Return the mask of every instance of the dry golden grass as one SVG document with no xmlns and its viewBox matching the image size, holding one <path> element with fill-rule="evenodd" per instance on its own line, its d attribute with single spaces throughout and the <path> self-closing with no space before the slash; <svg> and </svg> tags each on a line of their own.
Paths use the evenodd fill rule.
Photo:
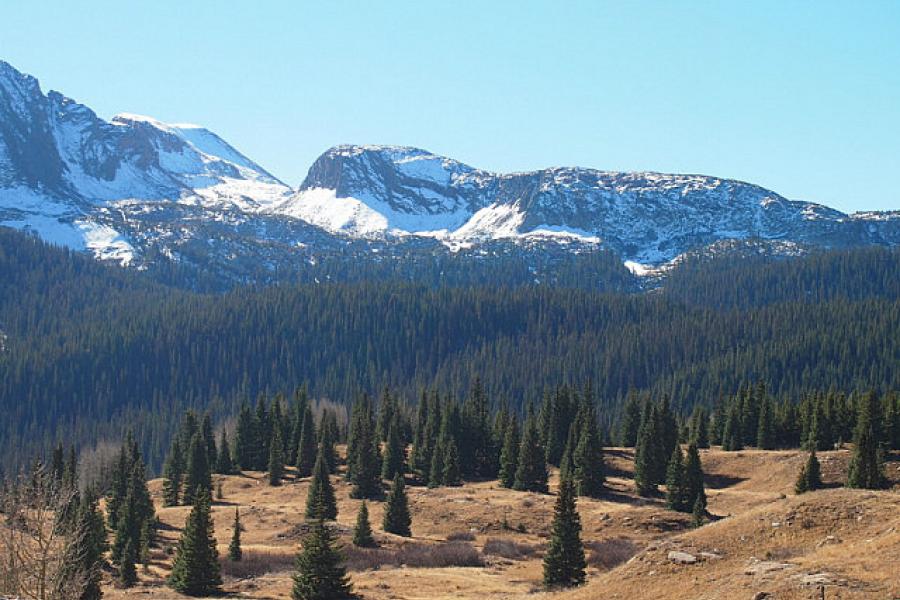
<svg viewBox="0 0 900 600">
<path fill-rule="evenodd" d="M 541 591 L 542 561 L 555 496 L 517 492 L 497 487 L 496 482 L 480 482 L 456 488 L 430 489 L 409 485 L 414 537 L 409 540 L 379 532 L 384 503 L 370 502 L 370 518 L 383 550 L 369 555 L 353 553 L 351 574 L 357 593 L 370 599 L 530 598 L 591 599 L 595 598 L 746 599 L 761 591 L 780 599 L 819 598 L 819 582 L 826 582 L 826 598 L 900 599 L 900 494 L 832 489 L 797 497 L 792 494 L 794 479 L 806 456 L 796 451 L 701 452 L 709 480 L 710 513 L 723 518 L 696 530 L 689 529 L 689 516 L 666 511 L 663 500 L 636 498 L 631 481 L 633 454 L 629 449 L 608 449 L 609 493 L 603 498 L 578 500 L 590 562 L 587 585 L 575 590 L 552 593 Z M 226 564 L 224 589 L 234 598 L 289 599 L 291 566 L 303 532 L 307 480 L 294 481 L 289 478 L 282 487 L 269 487 L 262 472 L 223 478 L 224 499 L 215 503 L 213 512 L 220 553 L 225 556 L 235 507 L 240 507 L 246 563 L 238 568 Z M 149 573 L 141 574 L 141 585 L 126 592 L 108 584 L 106 598 L 121 599 L 137 595 L 152 600 L 179 597 L 164 585 L 173 549 L 190 508 L 156 506 L 164 528 Z M 478 551 L 484 566 L 414 567 L 401 562 L 418 563 L 430 547 L 440 547 L 445 556 L 472 555 L 464 546 L 471 545 Z M 337 525 L 343 542 L 348 544 L 360 501 L 349 499 L 350 485 L 334 477 L 339 506 Z M 820 453 L 826 483 L 839 484 L 849 456 L 846 451 Z M 695 564 L 681 565 L 668 560 L 669 551 L 685 551 L 702 559 Z M 888 465 L 894 481 L 900 480 L 900 468 L 896 461 Z M 149 486 L 158 503 L 162 483 L 156 480 Z M 701 551 L 717 555 L 704 559 Z"/>
</svg>

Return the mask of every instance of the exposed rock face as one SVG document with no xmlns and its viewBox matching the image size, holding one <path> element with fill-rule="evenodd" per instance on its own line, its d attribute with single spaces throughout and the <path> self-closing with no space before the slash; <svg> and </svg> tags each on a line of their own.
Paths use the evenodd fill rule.
<svg viewBox="0 0 900 600">
<path fill-rule="evenodd" d="M 750 252 L 793 254 L 810 247 L 843 247 L 900 244 L 900 212 L 847 214 L 819 205 L 789 200 L 753 184 L 707 176 L 612 172 L 579 168 L 553 168 L 527 173 L 495 174 L 415 148 L 388 146 L 336 146 L 314 162 L 299 190 L 293 190 L 210 131 L 195 125 L 163 123 L 148 117 L 122 114 L 106 122 L 87 107 L 56 92 L 43 93 L 37 80 L 0 61 L 0 224 L 34 232 L 48 241 L 93 253 L 96 257 L 138 266 L 162 261 L 181 261 L 211 272 L 226 271 L 278 273 L 294 264 L 331 254 L 403 259 L 412 248 L 445 255 L 463 249 L 504 246 L 497 254 L 578 252 L 599 246 L 614 250 L 635 274 L 650 275 L 655 266 L 688 252 L 723 254 Z"/>
</svg>

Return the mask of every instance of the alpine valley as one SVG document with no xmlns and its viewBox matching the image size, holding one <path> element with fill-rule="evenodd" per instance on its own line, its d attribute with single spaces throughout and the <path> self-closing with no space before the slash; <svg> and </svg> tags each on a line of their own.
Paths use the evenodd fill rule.
<svg viewBox="0 0 900 600">
<path fill-rule="evenodd" d="M 35 233 L 43 240 L 137 269 L 163 271 L 173 263 L 221 287 L 236 283 L 349 277 L 345 265 L 361 263 L 415 280 L 453 276 L 453 265 L 513 260 L 524 266 L 519 279 L 529 282 L 565 277 L 559 264 L 578 260 L 599 265 L 582 285 L 619 288 L 638 287 L 688 255 L 803 254 L 817 248 L 835 249 L 900 244 L 900 211 L 846 214 L 815 203 L 791 200 L 753 184 L 709 176 L 614 172 L 583 168 L 549 168 L 534 172 L 502 174 L 488 172 L 413 147 L 340 145 L 327 150 L 315 161 L 298 190 L 290 187 L 212 132 L 198 125 L 164 123 L 142 115 L 120 114 L 107 121 L 83 105 L 56 92 L 43 93 L 37 80 L 0 61 L 0 225 Z"/>
</svg>

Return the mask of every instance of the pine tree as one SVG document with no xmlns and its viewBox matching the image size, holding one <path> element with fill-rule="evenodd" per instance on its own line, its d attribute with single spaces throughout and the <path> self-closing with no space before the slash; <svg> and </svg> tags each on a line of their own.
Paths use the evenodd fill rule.
<svg viewBox="0 0 900 600">
<path fill-rule="evenodd" d="M 743 440 L 741 423 L 739 407 L 735 403 L 728 408 L 723 434 L 722 444 L 723 450 L 730 451 L 737 451 L 743 449 Z"/>
<path fill-rule="evenodd" d="M 710 448 L 709 429 L 709 418 L 705 408 L 697 404 L 692 414 L 691 421 L 691 431 L 690 440 L 700 448 Z"/>
<path fill-rule="evenodd" d="M 352 541 L 355 546 L 371 548 L 377 545 L 374 539 L 369 519 L 369 515 L 367 505 L 364 500 L 361 504 L 358 514 Z"/>
<path fill-rule="evenodd" d="M 178 505 L 180 498 L 184 463 L 184 459 L 180 443 L 178 437 L 175 437 L 165 463 L 163 475 L 164 479 L 163 484 L 163 505 L 169 507 Z"/>
<path fill-rule="evenodd" d="M 592 408 L 586 410 L 584 416 L 579 440 L 573 454 L 574 476 L 576 484 L 576 491 L 579 496 L 599 497 L 603 490 L 605 479 L 605 471 L 602 447 L 597 428 L 596 418 Z"/>
<path fill-rule="evenodd" d="M 273 425 L 266 398 L 263 394 L 260 394 L 257 401 L 254 418 L 255 440 L 255 444 L 252 451 L 253 470 L 260 471 L 265 470 L 269 455 L 272 430 Z"/>
<path fill-rule="evenodd" d="M 337 473 L 337 454 L 335 448 L 335 441 L 337 436 L 335 415 L 329 410 L 325 410 L 322 415 L 319 430 L 319 441 L 318 439 L 319 451 L 324 455 L 329 474 Z"/>
<path fill-rule="evenodd" d="M 393 479 L 397 473 L 403 474 L 403 468 L 405 464 L 405 450 L 401 436 L 399 414 L 395 413 L 393 420 L 388 426 L 387 439 L 385 443 L 385 449 L 382 466 L 381 475 L 382 479 Z"/>
<path fill-rule="evenodd" d="M 401 475 L 397 474 L 394 479 L 387 501 L 384 514 L 383 527 L 384 531 L 390 533 L 405 537 L 411 537 L 411 521 L 404 479 Z"/>
<path fill-rule="evenodd" d="M 217 449 L 210 415 L 207 412 L 204 416 L 201 428 L 202 437 L 207 450 L 207 462 L 211 469 L 216 464 L 217 458 Z"/>
<path fill-rule="evenodd" d="M 200 433 L 195 433 L 190 443 L 188 455 L 187 470 L 183 493 L 183 500 L 186 505 L 191 505 L 200 494 L 205 492 L 209 496 L 212 491 L 212 482 L 206 445 Z"/>
<path fill-rule="evenodd" d="M 135 539 L 129 538 L 126 542 L 119 559 L 118 579 L 121 586 L 127 588 L 134 586 L 138 580 L 136 568 L 136 563 L 138 558 L 137 543 Z"/>
<path fill-rule="evenodd" d="M 627 396 L 622 411 L 622 416 L 619 425 L 619 444 L 625 447 L 633 447 L 636 445 L 641 421 L 641 404 L 635 392 L 631 391 Z"/>
<path fill-rule="evenodd" d="M 248 405 L 243 403 L 239 412 L 235 436 L 235 461 L 241 470 L 251 470 L 253 467 L 254 445 L 256 441 L 255 429 L 253 416 Z"/>
<path fill-rule="evenodd" d="M 233 525 L 233 534 L 228 549 L 228 559 L 235 562 L 242 560 L 241 535 L 241 528 L 239 511 L 236 507 Z"/>
<path fill-rule="evenodd" d="M 809 453 L 808 460 L 801 469 L 799 476 L 795 485 L 795 494 L 801 494 L 810 491 L 814 491 L 822 488 L 821 472 L 815 449 L 812 449 Z"/>
<path fill-rule="evenodd" d="M 444 446 L 445 441 L 443 437 L 439 437 L 432 454 L 432 461 L 429 470 L 429 475 L 428 488 L 435 488 L 443 485 L 443 479 L 445 467 L 444 462 L 446 451 Z"/>
<path fill-rule="evenodd" d="M 57 589 L 56 593 L 58 598 L 66 598 L 65 594 L 77 593 L 72 600 L 98 600 L 102 597 L 101 580 L 102 557 L 105 546 L 105 529 L 102 517 L 97 507 L 97 502 L 92 492 L 88 492 L 81 501 L 71 543 L 67 545 L 63 562 L 63 570 L 57 582 L 60 588 L 77 582 L 78 590 Z"/>
<path fill-rule="evenodd" d="M 515 478 L 518 462 L 518 454 L 520 442 L 518 419 L 514 416 L 511 416 L 508 421 L 503 443 L 500 460 L 500 470 L 499 477 L 501 486 L 508 488 L 512 488 L 515 482 Z"/>
<path fill-rule="evenodd" d="M 443 446 L 444 450 L 446 454 L 443 463 L 443 467 L 442 482 L 444 486 L 458 486 L 462 484 L 461 477 L 460 458 L 456 442 L 451 436 Z"/>
<path fill-rule="evenodd" d="M 322 520 L 319 520 L 311 533 L 304 538 L 302 550 L 296 560 L 296 572 L 293 577 L 292 600 L 343 600 L 353 598 L 351 583 L 342 564 L 343 556 L 335 546 L 335 536 Z"/>
<path fill-rule="evenodd" d="M 351 497 L 359 499 L 375 499 L 382 496 L 382 482 L 380 477 L 378 445 L 375 435 L 374 426 L 368 413 L 365 413 L 358 423 L 358 429 L 354 454 L 355 458 L 355 473 L 353 479 L 354 486 L 351 492 Z"/>
<path fill-rule="evenodd" d="M 277 424 L 272 428 L 273 436 L 270 445 L 270 451 L 268 463 L 268 477 L 269 485 L 274 486 L 280 486 L 284 473 L 283 441 L 281 435 L 281 426 Z"/>
<path fill-rule="evenodd" d="M 518 454 L 519 460 L 514 485 L 516 490 L 546 493 L 548 489 L 547 483 L 548 475 L 545 460 L 545 451 L 541 444 L 536 419 L 530 415 L 526 420 Z"/>
<path fill-rule="evenodd" d="M 775 448 L 775 430 L 774 409 L 769 398 L 767 397 L 761 400 L 756 441 L 757 448 L 764 450 L 770 450 Z"/>
<path fill-rule="evenodd" d="M 306 518 L 318 520 L 335 520 L 337 516 L 337 506 L 334 489 L 330 481 L 328 465 L 321 447 L 313 470 L 313 477 L 308 492 L 306 508 Z"/>
<path fill-rule="evenodd" d="M 318 451 L 317 448 L 317 434 L 312 409 L 307 403 L 304 410 L 302 425 L 297 452 L 296 468 L 297 466 L 298 477 L 309 477 L 312 473 Z"/>
<path fill-rule="evenodd" d="M 223 430 L 221 434 L 220 441 L 217 448 L 218 454 L 216 460 L 216 467 L 215 472 L 224 475 L 229 475 L 234 474 L 235 470 L 231 454 L 231 451 L 226 432 Z"/>
<path fill-rule="evenodd" d="M 684 479 L 682 486 L 684 497 L 684 501 L 685 511 L 689 507 L 693 508 L 698 501 L 705 513 L 707 503 L 707 498 L 705 493 L 704 478 L 700 456 L 696 444 L 690 444 L 688 450 L 685 462 Z"/>
<path fill-rule="evenodd" d="M 854 452 L 850 462 L 847 487 L 874 489 L 878 489 L 884 486 L 885 479 L 882 461 L 878 445 L 878 435 L 881 430 L 879 418 L 879 405 L 875 392 L 870 392 L 861 400 L 858 412 L 857 424 L 854 434 Z"/>
<path fill-rule="evenodd" d="M 706 511 L 705 503 L 702 498 L 698 497 L 693 504 L 692 513 L 692 526 L 695 528 L 702 526 Z"/>
<path fill-rule="evenodd" d="M 672 454 L 667 468 L 666 491 L 667 505 L 670 509 L 682 512 L 686 512 L 689 508 L 685 504 L 685 491 L 683 488 L 685 471 L 683 454 L 679 445 L 676 445 L 675 449 Z"/>
<path fill-rule="evenodd" d="M 189 515 L 178 545 L 169 580 L 169 585 L 182 594 L 193 596 L 206 596 L 219 594 L 222 582 L 216 541 L 214 535 L 209 493 L 202 488 L 196 497 L 196 501 Z"/>
<path fill-rule="evenodd" d="M 634 471 L 634 478 L 636 489 L 639 495 L 646 496 L 654 494 L 657 490 L 657 486 L 655 474 L 656 470 L 656 443 L 654 438 L 656 434 L 654 424 L 653 409 L 648 401 L 644 407 L 635 448 Z"/>
<path fill-rule="evenodd" d="M 555 506 L 550 540 L 543 564 L 544 573 L 543 581 L 547 588 L 576 586 L 584 583 L 586 564 L 581 537 L 581 522 L 576 506 L 575 485 L 570 479 L 563 479 L 560 483 L 560 487 Z"/>
</svg>

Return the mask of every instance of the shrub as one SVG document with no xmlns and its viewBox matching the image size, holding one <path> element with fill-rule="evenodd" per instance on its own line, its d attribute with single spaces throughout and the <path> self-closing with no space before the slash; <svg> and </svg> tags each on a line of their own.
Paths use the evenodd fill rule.
<svg viewBox="0 0 900 600">
<path fill-rule="evenodd" d="M 294 567 L 295 553 L 250 549 L 244 548 L 241 561 L 221 560 L 222 574 L 229 577 L 240 579 L 258 577 L 270 573 L 292 571 Z"/>
<path fill-rule="evenodd" d="M 483 559 L 476 549 L 468 542 L 455 541 L 439 544 L 407 543 L 395 549 L 385 548 L 363 548 L 347 545 L 343 549 L 348 570 L 355 571 L 379 569 L 383 566 L 397 566 L 404 565 L 415 568 L 474 567 L 484 566 Z"/>
<path fill-rule="evenodd" d="M 602 569 L 609 570 L 633 557 L 638 551 L 638 546 L 628 538 L 611 538 L 605 540 L 587 543 L 585 547 L 589 550 L 588 565 Z"/>
<path fill-rule="evenodd" d="M 446 538 L 448 542 L 463 541 L 472 542 L 470 541 L 475 541 L 476 537 L 472 532 L 466 531 L 464 532 L 455 532 L 450 534 Z"/>
<path fill-rule="evenodd" d="M 519 543 L 507 538 L 489 538 L 485 543 L 482 554 L 487 555 L 499 556 L 504 558 L 520 560 L 530 556 L 538 549 L 530 544 Z"/>
</svg>

